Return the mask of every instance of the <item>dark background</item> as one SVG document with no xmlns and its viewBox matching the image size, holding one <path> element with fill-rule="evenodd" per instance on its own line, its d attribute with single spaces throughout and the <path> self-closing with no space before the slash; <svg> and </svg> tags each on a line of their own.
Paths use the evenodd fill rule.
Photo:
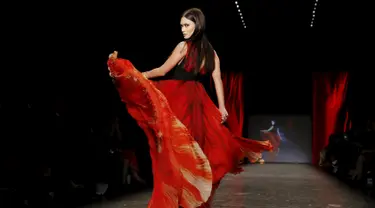
<svg viewBox="0 0 375 208">
<path fill-rule="evenodd" d="M 17 13 L 7 16 L 21 24 L 8 23 L 16 34 L 15 40 L 9 41 L 22 57 L 16 61 L 12 61 L 10 69 L 21 68 L 16 71 L 12 70 L 10 76 L 3 76 L 2 91 L 2 103 L 3 133 L 9 132 L 16 137 L 13 141 L 30 140 L 28 133 L 18 130 L 27 123 L 24 115 L 30 113 L 26 105 L 32 102 L 34 114 L 39 118 L 39 125 L 42 130 L 37 137 L 49 137 L 55 124 L 48 121 L 55 117 L 55 104 L 63 100 L 64 110 L 73 117 L 74 122 L 106 123 L 114 114 L 124 110 L 118 102 L 117 94 L 108 76 L 106 61 L 108 54 L 117 49 L 122 57 L 130 59 L 139 70 L 149 70 L 162 64 L 182 37 L 180 33 L 179 24 L 180 15 L 185 10 L 192 7 L 200 7 L 207 16 L 207 34 L 220 57 L 223 71 L 236 71 L 244 73 L 245 105 L 245 116 L 260 114 L 311 114 L 311 71 L 351 70 L 355 75 L 355 92 L 372 89 L 371 76 L 364 70 L 370 70 L 371 41 L 369 8 L 362 1 L 318 1 L 314 28 L 310 26 L 314 1 L 288 0 L 266 0 L 238 1 L 248 28 L 243 28 L 234 1 L 192 1 L 129 1 L 98 3 L 54 3 L 48 4 L 24 3 L 16 7 Z M 365 112 L 371 105 L 366 96 L 354 93 L 356 98 L 350 105 L 364 103 L 369 107 L 356 110 Z"/>
<path fill-rule="evenodd" d="M 147 142 L 142 133 L 126 112 L 108 75 L 106 64 L 108 54 L 115 50 L 119 50 L 119 56 L 131 60 L 140 71 L 148 70 L 161 65 L 182 38 L 179 26 L 180 16 L 184 10 L 193 7 L 200 7 L 207 16 L 207 35 L 220 57 L 222 71 L 235 71 L 244 74 L 244 103 L 245 117 L 264 114 L 280 115 L 311 115 L 312 107 L 312 71 L 351 70 L 350 99 L 345 105 L 350 106 L 357 117 L 366 117 L 374 112 L 374 101 L 367 96 L 374 90 L 371 72 L 363 72 L 374 68 L 369 63 L 371 55 L 371 35 L 370 8 L 361 1 L 319 0 L 314 27 L 310 27 L 314 2 L 310 0 L 238 0 L 247 26 L 243 27 L 233 0 L 192 0 L 187 1 L 108 1 L 104 3 L 70 3 L 62 2 L 40 3 L 30 2 L 4 7 L 8 13 L 4 35 L 11 34 L 11 38 L 5 40 L 12 50 L 7 51 L 13 58 L 3 70 L 10 73 L 1 77 L 1 132 L 1 163 L 8 167 L 20 167 L 16 175 L 1 171 L 3 182 L 10 183 L 9 177 L 19 185 L 33 183 L 32 171 L 42 163 L 55 164 L 59 161 L 76 161 L 69 167 L 83 176 L 92 175 L 88 167 L 97 165 L 92 157 L 99 145 L 110 147 L 103 135 L 115 115 L 122 115 L 127 146 L 142 149 L 141 154 L 148 155 Z M 56 112 L 62 115 L 65 130 L 57 129 Z M 97 139 L 88 136 L 91 128 L 95 129 Z M 63 167 L 59 174 L 69 175 Z M 245 127 L 243 135 L 249 135 Z M 150 164 L 140 160 L 139 164 Z M 248 126 L 246 118 L 244 127 Z M 141 155 L 138 160 L 146 158 Z"/>
<path fill-rule="evenodd" d="M 161 1 L 147 3 L 143 1 L 118 3 L 103 5 L 87 5 L 82 8 L 69 8 L 74 11 L 65 12 L 65 17 L 70 21 L 58 29 L 61 30 L 60 45 L 72 47 L 64 55 L 69 57 L 74 53 L 83 54 L 84 62 L 77 61 L 74 54 L 74 64 L 64 57 L 64 74 L 57 87 L 68 96 L 89 103 L 84 108 L 92 108 L 106 111 L 111 103 L 107 101 L 113 96 L 109 92 L 112 87 L 109 81 L 105 65 L 105 61 L 109 53 L 115 49 L 119 51 L 121 57 L 131 60 L 140 71 L 149 70 L 160 65 L 164 62 L 175 46 L 181 39 L 179 20 L 181 13 L 186 9 L 192 7 L 201 7 L 207 17 L 207 34 L 213 45 L 220 56 L 223 71 L 240 71 L 245 74 L 246 102 L 247 113 L 252 113 L 271 110 L 276 112 L 285 111 L 299 111 L 294 113 L 305 113 L 310 111 L 310 80 L 312 70 L 316 64 L 317 55 L 313 52 L 315 46 L 314 34 L 318 30 L 319 22 L 317 18 L 316 28 L 310 28 L 310 21 L 313 1 L 239 1 L 247 25 L 247 29 L 243 29 L 234 1 L 192 1 L 168 3 Z M 276 96 L 283 94 L 289 102 L 274 104 L 264 99 L 271 92 Z"/>
<path fill-rule="evenodd" d="M 63 101 L 64 111 L 71 116 L 72 122 L 88 125 L 101 125 L 108 122 L 113 115 L 124 111 L 108 75 L 106 64 L 107 55 L 114 50 L 118 50 L 121 57 L 131 60 L 140 71 L 149 70 L 162 64 L 176 45 L 182 39 L 179 26 L 180 15 L 185 10 L 192 7 L 199 7 L 205 12 L 207 20 L 207 35 L 221 58 L 221 67 L 223 71 L 237 71 L 244 74 L 245 117 L 260 114 L 311 114 L 311 71 L 319 71 L 352 70 L 355 74 L 356 92 L 372 88 L 369 73 L 361 72 L 369 69 L 370 46 L 370 20 L 366 5 L 359 1 L 318 1 L 314 28 L 310 26 L 314 1 L 288 0 L 266 0 L 238 1 L 248 28 L 243 28 L 234 1 L 193 0 L 171 2 L 163 1 L 130 1 L 80 4 L 56 3 L 46 4 L 26 3 L 18 10 L 23 24 L 14 25 L 19 35 L 17 45 L 21 45 L 22 62 L 31 65 L 22 69 L 23 76 L 19 76 L 8 89 L 12 91 L 2 104 L 5 132 L 10 132 L 18 138 L 28 140 L 28 134 L 18 129 L 27 123 L 22 119 L 28 111 L 27 104 L 33 102 L 33 112 L 40 118 L 39 125 L 42 130 L 38 136 L 48 139 L 55 124 L 48 121 L 55 116 L 55 104 Z M 368 98 L 355 93 L 356 99 L 350 105 L 357 105 Z M 371 102 L 365 101 L 366 105 L 371 106 Z M 244 128 L 244 135 L 248 134 Z"/>
<path fill-rule="evenodd" d="M 23 24 L 18 27 L 23 57 L 30 58 L 35 66 L 25 72 L 28 76 L 21 83 L 27 86 L 24 100 L 44 100 L 40 103 L 53 102 L 55 94 L 63 95 L 64 99 L 73 100 L 83 108 L 104 111 L 109 107 L 113 89 L 108 78 L 105 63 L 108 54 L 117 49 L 122 57 L 130 59 L 139 70 L 149 70 L 162 64 L 182 37 L 179 28 L 179 19 L 182 12 L 188 8 L 199 6 L 207 16 L 207 35 L 220 56 L 223 71 L 241 71 L 245 74 L 246 104 L 246 113 L 262 113 L 272 108 L 276 112 L 306 113 L 311 111 L 310 100 L 311 96 L 310 89 L 311 71 L 356 69 L 362 68 L 369 56 L 363 48 L 370 49 L 367 37 L 370 37 L 369 14 L 363 2 L 333 0 L 333 1 L 318 1 L 314 28 L 310 27 L 314 0 L 264 0 L 238 1 L 248 28 L 243 28 L 234 1 L 192 0 L 190 1 L 111 1 L 104 3 L 75 4 L 67 3 L 36 4 L 32 3 L 23 5 L 19 12 L 23 14 Z M 284 91 L 283 96 L 288 96 L 288 102 L 270 108 L 271 102 L 260 102 L 271 90 Z"/>
</svg>

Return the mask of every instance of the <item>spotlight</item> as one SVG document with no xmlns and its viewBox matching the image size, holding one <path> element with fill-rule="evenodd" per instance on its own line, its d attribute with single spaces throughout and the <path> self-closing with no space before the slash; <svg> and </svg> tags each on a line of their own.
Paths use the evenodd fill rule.
<svg viewBox="0 0 375 208">
<path fill-rule="evenodd" d="M 238 12 L 240 16 L 241 21 L 243 24 L 244 28 L 246 28 L 246 26 L 242 13 L 240 7 L 239 9 L 239 5 L 238 1 L 235 1 L 235 4 Z"/>
<path fill-rule="evenodd" d="M 314 4 L 313 11 L 312 10 L 312 15 L 310 27 L 313 27 L 314 25 L 315 18 L 316 12 L 317 7 L 318 3 L 319 0 L 316 0 Z"/>
</svg>

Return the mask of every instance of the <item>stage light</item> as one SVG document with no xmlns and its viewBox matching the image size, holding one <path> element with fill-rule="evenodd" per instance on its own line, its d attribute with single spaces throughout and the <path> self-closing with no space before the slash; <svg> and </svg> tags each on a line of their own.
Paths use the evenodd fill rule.
<svg viewBox="0 0 375 208">
<path fill-rule="evenodd" d="M 235 4 L 240 17 L 241 21 L 243 24 L 244 28 L 246 28 L 246 26 L 243 15 L 240 8 L 239 9 L 239 5 L 238 1 L 235 1 Z"/>
<path fill-rule="evenodd" d="M 318 1 L 320 0 L 316 0 L 314 4 L 313 10 L 312 13 L 312 17 L 310 27 L 313 27 L 315 22 L 314 23 L 315 19 L 315 16 L 318 4 Z"/>
</svg>

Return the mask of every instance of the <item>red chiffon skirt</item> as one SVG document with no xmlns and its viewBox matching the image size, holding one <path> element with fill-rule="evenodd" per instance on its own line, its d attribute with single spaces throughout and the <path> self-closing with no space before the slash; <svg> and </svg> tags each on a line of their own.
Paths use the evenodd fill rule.
<svg viewBox="0 0 375 208">
<path fill-rule="evenodd" d="M 205 91 L 204 87 L 201 83 L 194 81 L 170 80 L 154 81 L 155 86 L 162 92 L 167 99 L 173 112 L 182 123 L 188 128 L 190 133 L 198 143 L 207 157 L 211 166 L 213 177 L 213 184 L 218 184 L 223 177 L 228 173 L 238 173 L 242 171 L 240 163 L 244 156 L 250 156 L 263 151 L 271 150 L 272 146 L 269 141 L 258 141 L 240 137 L 233 135 L 221 122 L 221 113 Z M 252 154 L 247 154 L 249 152 Z"/>
<path fill-rule="evenodd" d="M 123 102 L 125 102 L 129 114 L 137 121 L 139 126 L 143 129 L 147 136 L 150 148 L 154 181 L 154 187 L 151 199 L 148 205 L 149 208 L 176 208 L 180 206 L 187 208 L 196 208 L 208 200 L 211 194 L 212 186 L 212 172 L 208 160 L 197 143 L 186 128 L 176 117 L 170 108 L 166 99 L 160 91 L 156 89 L 152 82 L 148 80 L 127 60 L 122 59 L 118 59 L 114 62 L 108 60 L 108 65 L 111 72 L 115 78 L 115 83 L 120 96 Z"/>
</svg>

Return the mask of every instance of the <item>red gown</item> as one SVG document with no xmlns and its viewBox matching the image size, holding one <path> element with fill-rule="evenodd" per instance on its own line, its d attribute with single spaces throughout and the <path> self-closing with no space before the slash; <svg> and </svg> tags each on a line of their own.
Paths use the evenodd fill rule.
<svg viewBox="0 0 375 208">
<path fill-rule="evenodd" d="M 272 150 L 272 146 L 269 141 L 258 141 L 240 137 L 233 134 L 221 123 L 221 113 L 206 92 L 203 85 L 197 81 L 196 76 L 184 69 L 183 62 L 175 67 L 169 74 L 170 77 L 165 80 L 155 81 L 155 85 L 164 95 L 167 99 L 173 112 L 177 117 L 189 130 L 191 134 L 198 143 L 207 157 L 210 163 L 213 176 L 213 190 L 214 192 L 223 177 L 228 173 L 238 173 L 243 170 L 240 166 L 240 161 L 244 158 L 244 154 L 251 156 L 266 150 Z M 209 202 L 201 207 L 210 207 Z"/>
<path fill-rule="evenodd" d="M 151 81 L 147 80 L 141 73 L 134 68 L 130 61 L 122 59 L 117 59 L 116 61 L 108 60 L 108 66 L 112 74 L 115 78 L 115 83 L 122 101 L 126 103 L 127 109 L 131 116 L 137 121 L 139 126 L 144 130 L 148 138 L 151 153 L 154 182 L 154 189 L 148 207 L 153 208 L 176 208 L 180 206 L 187 208 L 195 208 L 207 201 L 210 196 L 212 188 L 212 172 L 208 160 L 197 143 L 189 133 L 187 129 L 175 116 L 169 106 L 166 99 L 160 91 L 155 88 Z"/>
</svg>

